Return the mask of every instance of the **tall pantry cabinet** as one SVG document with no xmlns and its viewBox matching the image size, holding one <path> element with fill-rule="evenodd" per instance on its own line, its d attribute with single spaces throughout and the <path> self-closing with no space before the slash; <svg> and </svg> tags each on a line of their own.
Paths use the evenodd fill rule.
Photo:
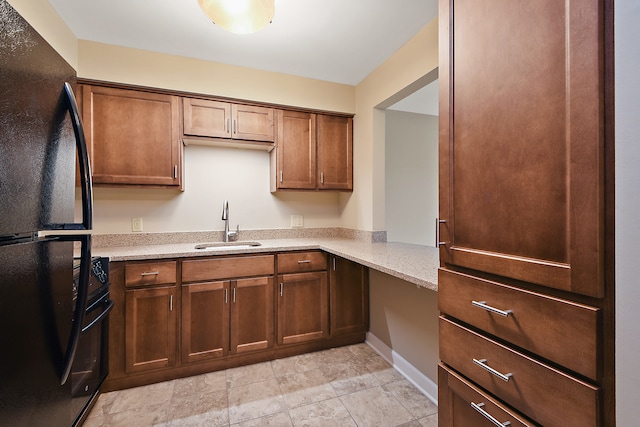
<svg viewBox="0 0 640 427">
<path fill-rule="evenodd" d="M 440 124 L 439 153 L 440 217 L 437 222 L 440 249 L 439 294 L 440 321 L 439 426 L 454 426 L 486 424 L 592 426 L 614 426 L 613 291 L 613 131 L 610 122 L 612 102 L 612 1 L 570 0 L 546 0 L 531 2 L 456 0 L 440 0 Z"/>
</svg>

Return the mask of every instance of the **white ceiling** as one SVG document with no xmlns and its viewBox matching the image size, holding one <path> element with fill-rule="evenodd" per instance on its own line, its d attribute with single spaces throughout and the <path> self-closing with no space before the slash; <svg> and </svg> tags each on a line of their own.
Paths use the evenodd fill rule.
<svg viewBox="0 0 640 427">
<path fill-rule="evenodd" d="M 79 39 L 94 41 L 278 72 L 351 85 L 357 84 L 389 57 L 438 14 L 437 0 L 276 0 L 276 11 L 272 24 L 254 35 L 238 35 L 229 33 L 211 23 L 201 10 L 196 0 L 48 0 Z"/>
</svg>

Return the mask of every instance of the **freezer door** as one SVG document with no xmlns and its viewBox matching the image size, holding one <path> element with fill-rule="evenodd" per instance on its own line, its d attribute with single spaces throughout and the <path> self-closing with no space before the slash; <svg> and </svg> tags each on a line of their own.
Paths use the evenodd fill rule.
<svg viewBox="0 0 640 427">
<path fill-rule="evenodd" d="M 73 126 L 67 106 L 67 97 L 64 86 L 65 81 L 75 85 L 75 70 L 4 0 L 0 0 L 0 95 L 0 211 L 0 237 L 46 229 L 52 224 L 72 223 L 74 219 L 76 148 Z"/>
<path fill-rule="evenodd" d="M 0 246 L 0 356 L 0 424 L 14 426 L 68 426 L 72 423 L 70 381 L 61 387 L 60 380 L 64 366 L 64 360 L 72 325 L 73 307 L 72 285 L 73 281 L 73 241 L 47 241 Z"/>
</svg>

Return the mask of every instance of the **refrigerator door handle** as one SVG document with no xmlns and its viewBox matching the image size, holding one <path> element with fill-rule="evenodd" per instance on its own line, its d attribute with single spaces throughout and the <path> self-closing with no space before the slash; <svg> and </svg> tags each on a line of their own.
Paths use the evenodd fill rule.
<svg viewBox="0 0 640 427">
<path fill-rule="evenodd" d="M 76 304 L 74 310 L 71 329 L 63 361 L 63 367 L 61 375 L 60 384 L 64 385 L 69 377 L 77 348 L 82 330 L 82 325 L 84 321 L 84 315 L 86 310 L 89 284 L 89 280 L 91 264 L 91 235 L 85 235 L 73 239 L 81 241 L 81 258 L 79 282 Z"/>
<path fill-rule="evenodd" d="M 67 105 L 70 115 L 76 140 L 76 146 L 78 154 L 80 173 L 82 200 L 82 225 L 84 230 L 92 230 L 93 213 L 92 175 L 85 136 L 76 100 L 71 85 L 65 81 L 64 86 L 67 101 Z"/>
</svg>

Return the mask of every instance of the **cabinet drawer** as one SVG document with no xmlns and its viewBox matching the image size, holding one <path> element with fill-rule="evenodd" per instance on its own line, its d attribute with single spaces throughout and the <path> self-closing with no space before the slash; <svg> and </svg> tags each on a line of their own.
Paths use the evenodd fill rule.
<svg viewBox="0 0 640 427">
<path fill-rule="evenodd" d="M 440 316 L 440 356 L 442 361 L 519 411 L 542 425 L 557 425 L 581 427 L 598 425 L 599 415 L 598 411 L 599 389 L 498 343 Z M 503 380 L 498 375 L 507 376 Z"/>
<path fill-rule="evenodd" d="M 129 263 L 125 264 L 125 287 L 155 286 L 165 284 L 171 284 L 176 282 L 176 261 L 163 261 L 161 262 Z"/>
<path fill-rule="evenodd" d="M 438 303 L 440 311 L 534 353 L 594 380 L 597 380 L 598 362 L 597 354 L 599 309 L 565 300 L 556 298 L 447 270 L 439 269 Z M 504 313 L 492 312 L 490 308 L 497 308 Z"/>
<path fill-rule="evenodd" d="M 327 258 L 325 253 L 320 251 L 314 251 L 310 252 L 302 252 L 279 254 L 277 255 L 278 265 L 278 274 L 326 270 L 327 266 Z"/>
<path fill-rule="evenodd" d="M 253 256 L 222 258 L 212 258 L 192 260 L 187 260 L 182 262 L 182 282 L 186 283 L 190 282 L 244 277 L 274 275 L 274 255 L 262 255 L 260 256 Z"/>
<path fill-rule="evenodd" d="M 521 427 L 536 426 L 534 423 L 497 400 L 491 397 L 456 373 L 441 364 L 438 368 L 439 383 L 438 388 L 439 419 L 440 425 L 448 427 L 488 426 L 493 425 L 489 420 L 489 416 L 501 424 L 509 422 L 509 427 Z"/>
</svg>

